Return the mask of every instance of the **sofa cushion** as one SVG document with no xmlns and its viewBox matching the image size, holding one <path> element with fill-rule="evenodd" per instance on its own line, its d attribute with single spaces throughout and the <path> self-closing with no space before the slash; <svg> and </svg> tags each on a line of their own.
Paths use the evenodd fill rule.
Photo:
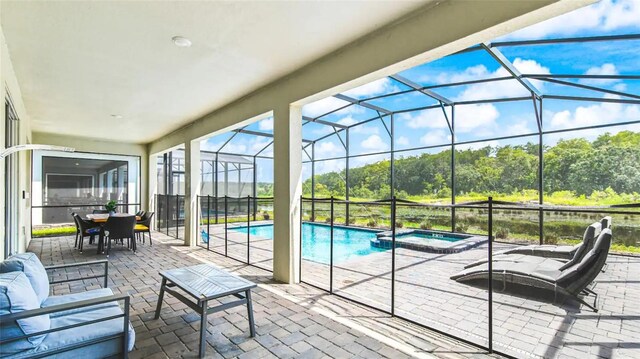
<svg viewBox="0 0 640 359">
<path fill-rule="evenodd" d="M 14 272 L 0 273 L 0 315 L 18 313 L 27 310 L 39 309 L 40 304 L 32 287 L 26 275 L 20 271 Z M 2 321 L 0 329 L 0 339 L 4 340 L 24 335 L 46 330 L 50 328 L 50 319 L 48 315 L 42 315 L 37 317 L 22 319 L 11 322 Z M 0 345 L 0 351 L 2 355 L 14 353 L 33 348 L 40 344 L 45 339 L 46 335 L 41 335 L 29 338 L 17 340 Z"/>
<path fill-rule="evenodd" d="M 6 260 L 0 263 L 0 273 L 19 271 L 24 272 L 37 296 L 39 304 L 42 304 L 49 294 L 49 281 L 47 273 L 44 267 L 38 258 L 34 253 L 27 252 L 13 255 Z"/>
<path fill-rule="evenodd" d="M 48 351 L 67 348 L 83 343 L 123 333 L 123 317 L 109 320 L 50 333 L 41 344 L 34 348 L 9 357 L 13 359 L 20 358 L 27 358 Z M 56 359 L 65 358 L 75 359 L 80 358 L 102 358 L 116 356 L 122 353 L 122 336 L 108 340 L 54 355 Z M 51 318 L 51 327 L 55 328 L 82 323 L 102 318 L 118 315 L 123 313 L 118 304 L 92 311 L 77 313 Z M 128 352 L 133 349 L 135 342 L 135 332 L 132 326 L 128 322 Z"/>
<path fill-rule="evenodd" d="M 43 303 L 42 308 L 90 299 L 113 295 L 113 292 L 108 288 L 102 288 L 83 292 L 56 296 L 49 296 Z M 93 306 L 73 309 L 65 311 L 52 313 L 50 315 L 51 318 L 77 313 L 99 309 L 105 307 L 114 306 L 118 306 L 118 302 L 109 302 Z"/>
</svg>

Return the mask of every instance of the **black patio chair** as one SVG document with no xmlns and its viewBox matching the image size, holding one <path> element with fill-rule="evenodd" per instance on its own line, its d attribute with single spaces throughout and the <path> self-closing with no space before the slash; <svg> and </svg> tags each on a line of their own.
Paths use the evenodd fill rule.
<svg viewBox="0 0 640 359">
<path fill-rule="evenodd" d="M 126 216 L 110 216 L 104 226 L 105 236 L 107 243 L 107 248 L 106 253 L 108 258 L 111 247 L 112 240 L 121 240 L 123 244 L 125 239 L 127 239 L 127 247 L 135 252 L 136 250 L 135 232 L 134 231 L 136 220 L 134 215 L 128 215 Z"/>
<path fill-rule="evenodd" d="M 558 294 L 568 298 L 571 298 L 597 312 L 597 294 L 589 286 L 602 270 L 606 262 L 612 239 L 611 229 L 605 228 L 600 234 L 591 250 L 583 257 L 581 261 L 569 267 L 563 267 L 565 263 L 553 259 L 547 258 L 541 263 L 514 262 L 494 262 L 491 269 L 492 277 L 498 288 L 502 284 L 502 291 L 514 286 L 528 289 L 530 293 L 535 293 L 540 290 L 550 291 L 554 293 L 554 303 Z M 487 284 L 489 277 L 488 263 L 468 268 L 450 277 L 457 282 L 480 283 Z M 593 305 L 586 302 L 582 297 L 590 295 L 595 296 Z"/>
<path fill-rule="evenodd" d="M 80 228 L 78 222 L 75 217 L 76 213 L 72 211 L 71 215 L 74 221 L 74 222 L 76 229 L 74 247 L 74 249 L 78 247 L 78 239 L 80 232 Z"/>
<path fill-rule="evenodd" d="M 150 228 L 152 219 L 155 212 L 146 212 L 139 222 L 138 221 L 135 227 L 135 232 L 139 239 L 141 238 L 144 245 L 145 241 L 145 233 L 148 233 L 150 241 L 150 245 L 152 245 L 152 240 L 150 232 Z"/>
<path fill-rule="evenodd" d="M 101 230 L 100 225 L 90 221 L 84 219 L 76 213 L 74 213 L 73 217 L 77 227 L 76 240 L 76 246 L 82 254 L 83 248 L 84 237 L 90 237 L 90 243 L 92 243 L 96 235 L 100 235 Z"/>
<path fill-rule="evenodd" d="M 535 245 L 517 247 L 513 250 L 508 250 L 495 253 L 492 257 L 493 262 L 511 262 L 516 263 L 520 262 L 535 263 L 542 263 L 546 258 L 551 258 L 559 262 L 565 262 L 561 269 L 567 268 L 581 261 L 584 256 L 592 249 L 595 241 L 603 228 L 601 222 L 595 222 L 586 228 L 584 233 L 582 242 L 573 246 Z M 486 263 L 489 258 L 476 261 L 465 266 L 467 268 Z"/>
</svg>

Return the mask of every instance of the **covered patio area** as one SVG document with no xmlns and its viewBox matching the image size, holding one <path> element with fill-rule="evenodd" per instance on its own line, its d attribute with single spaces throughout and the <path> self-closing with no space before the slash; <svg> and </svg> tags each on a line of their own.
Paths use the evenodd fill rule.
<svg viewBox="0 0 640 359">
<path fill-rule="evenodd" d="M 229 259 L 201 248 L 184 247 L 181 242 L 160 233 L 153 232 L 154 245 L 139 246 L 137 253 L 126 250 L 114 249 L 109 260 L 110 266 L 109 287 L 117 293 L 128 293 L 131 298 L 131 320 L 136 332 L 136 347 L 130 354 L 130 358 L 197 358 L 199 339 L 199 316 L 170 295 L 165 298 L 165 304 L 160 319 L 153 320 L 160 284 L 159 271 L 203 263 L 211 263 L 259 284 L 254 292 L 254 310 L 257 337 L 249 339 L 246 311 L 241 308 L 232 309 L 210 316 L 207 332 L 207 358 L 319 358 L 323 357 L 342 358 L 351 357 L 374 358 L 429 358 L 433 356 L 455 358 L 478 357 L 482 350 L 383 314 L 378 311 L 363 307 L 305 284 L 285 285 L 274 281 L 270 272 Z M 35 239 L 30 243 L 29 251 L 36 253 L 45 265 L 81 262 L 104 258 L 93 251 L 80 253 L 73 248 L 74 237 Z M 88 280 L 74 285 L 56 285 L 52 290 L 53 296 L 100 287 L 100 280 Z M 55 272 L 54 278 L 58 279 L 88 274 L 75 270 Z"/>
</svg>

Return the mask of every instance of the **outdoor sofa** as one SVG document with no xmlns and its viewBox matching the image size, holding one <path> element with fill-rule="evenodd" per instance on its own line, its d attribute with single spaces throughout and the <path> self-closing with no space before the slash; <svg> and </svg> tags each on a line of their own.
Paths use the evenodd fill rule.
<svg viewBox="0 0 640 359">
<path fill-rule="evenodd" d="M 502 284 L 502 292 L 511 286 L 518 286 L 528 290 L 537 291 L 541 289 L 554 292 L 554 302 L 559 294 L 577 301 L 597 312 L 597 294 L 588 288 L 604 267 L 609 251 L 612 238 L 611 230 L 607 228 L 601 231 L 592 249 L 577 263 L 569 267 L 563 267 L 566 263 L 547 258 L 537 263 L 531 262 L 511 262 L 497 261 L 492 263 L 492 279 L 497 285 Z M 485 263 L 468 268 L 452 276 L 451 279 L 464 283 L 482 282 L 486 283 L 489 279 L 489 263 Z M 582 297 L 591 294 L 595 296 L 593 305 L 586 302 Z"/>
<path fill-rule="evenodd" d="M 34 253 L 23 253 L 12 256 L 0 263 L 0 358 L 40 358 L 44 357 L 67 358 L 81 358 L 128 357 L 128 352 L 132 350 L 135 342 L 135 332 L 129 320 L 129 295 L 116 295 L 107 287 L 108 265 L 107 260 L 44 267 Z M 54 296 L 49 295 L 50 285 L 84 280 L 93 278 L 104 278 L 104 288 L 77 293 Z M 80 269 L 101 264 L 105 270 L 97 274 L 87 269 L 88 276 L 80 277 L 62 275 L 59 280 L 49 281 L 48 270 Z M 118 302 L 124 303 L 122 309 Z"/>
</svg>

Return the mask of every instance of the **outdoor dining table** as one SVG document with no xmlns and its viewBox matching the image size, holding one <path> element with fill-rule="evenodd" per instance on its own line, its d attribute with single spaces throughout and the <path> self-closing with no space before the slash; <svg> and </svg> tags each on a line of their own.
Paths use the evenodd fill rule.
<svg viewBox="0 0 640 359">
<path fill-rule="evenodd" d="M 98 224 L 100 227 L 100 231 L 98 243 L 97 254 L 100 254 L 104 252 L 104 238 L 105 234 L 104 231 L 104 227 L 109 217 L 113 216 L 116 217 L 120 217 L 131 216 L 131 214 L 125 213 L 116 213 L 114 214 L 110 214 L 107 216 L 103 214 L 86 214 L 86 218 L 94 223 Z M 137 221 L 141 220 L 141 216 L 135 216 Z"/>
</svg>

